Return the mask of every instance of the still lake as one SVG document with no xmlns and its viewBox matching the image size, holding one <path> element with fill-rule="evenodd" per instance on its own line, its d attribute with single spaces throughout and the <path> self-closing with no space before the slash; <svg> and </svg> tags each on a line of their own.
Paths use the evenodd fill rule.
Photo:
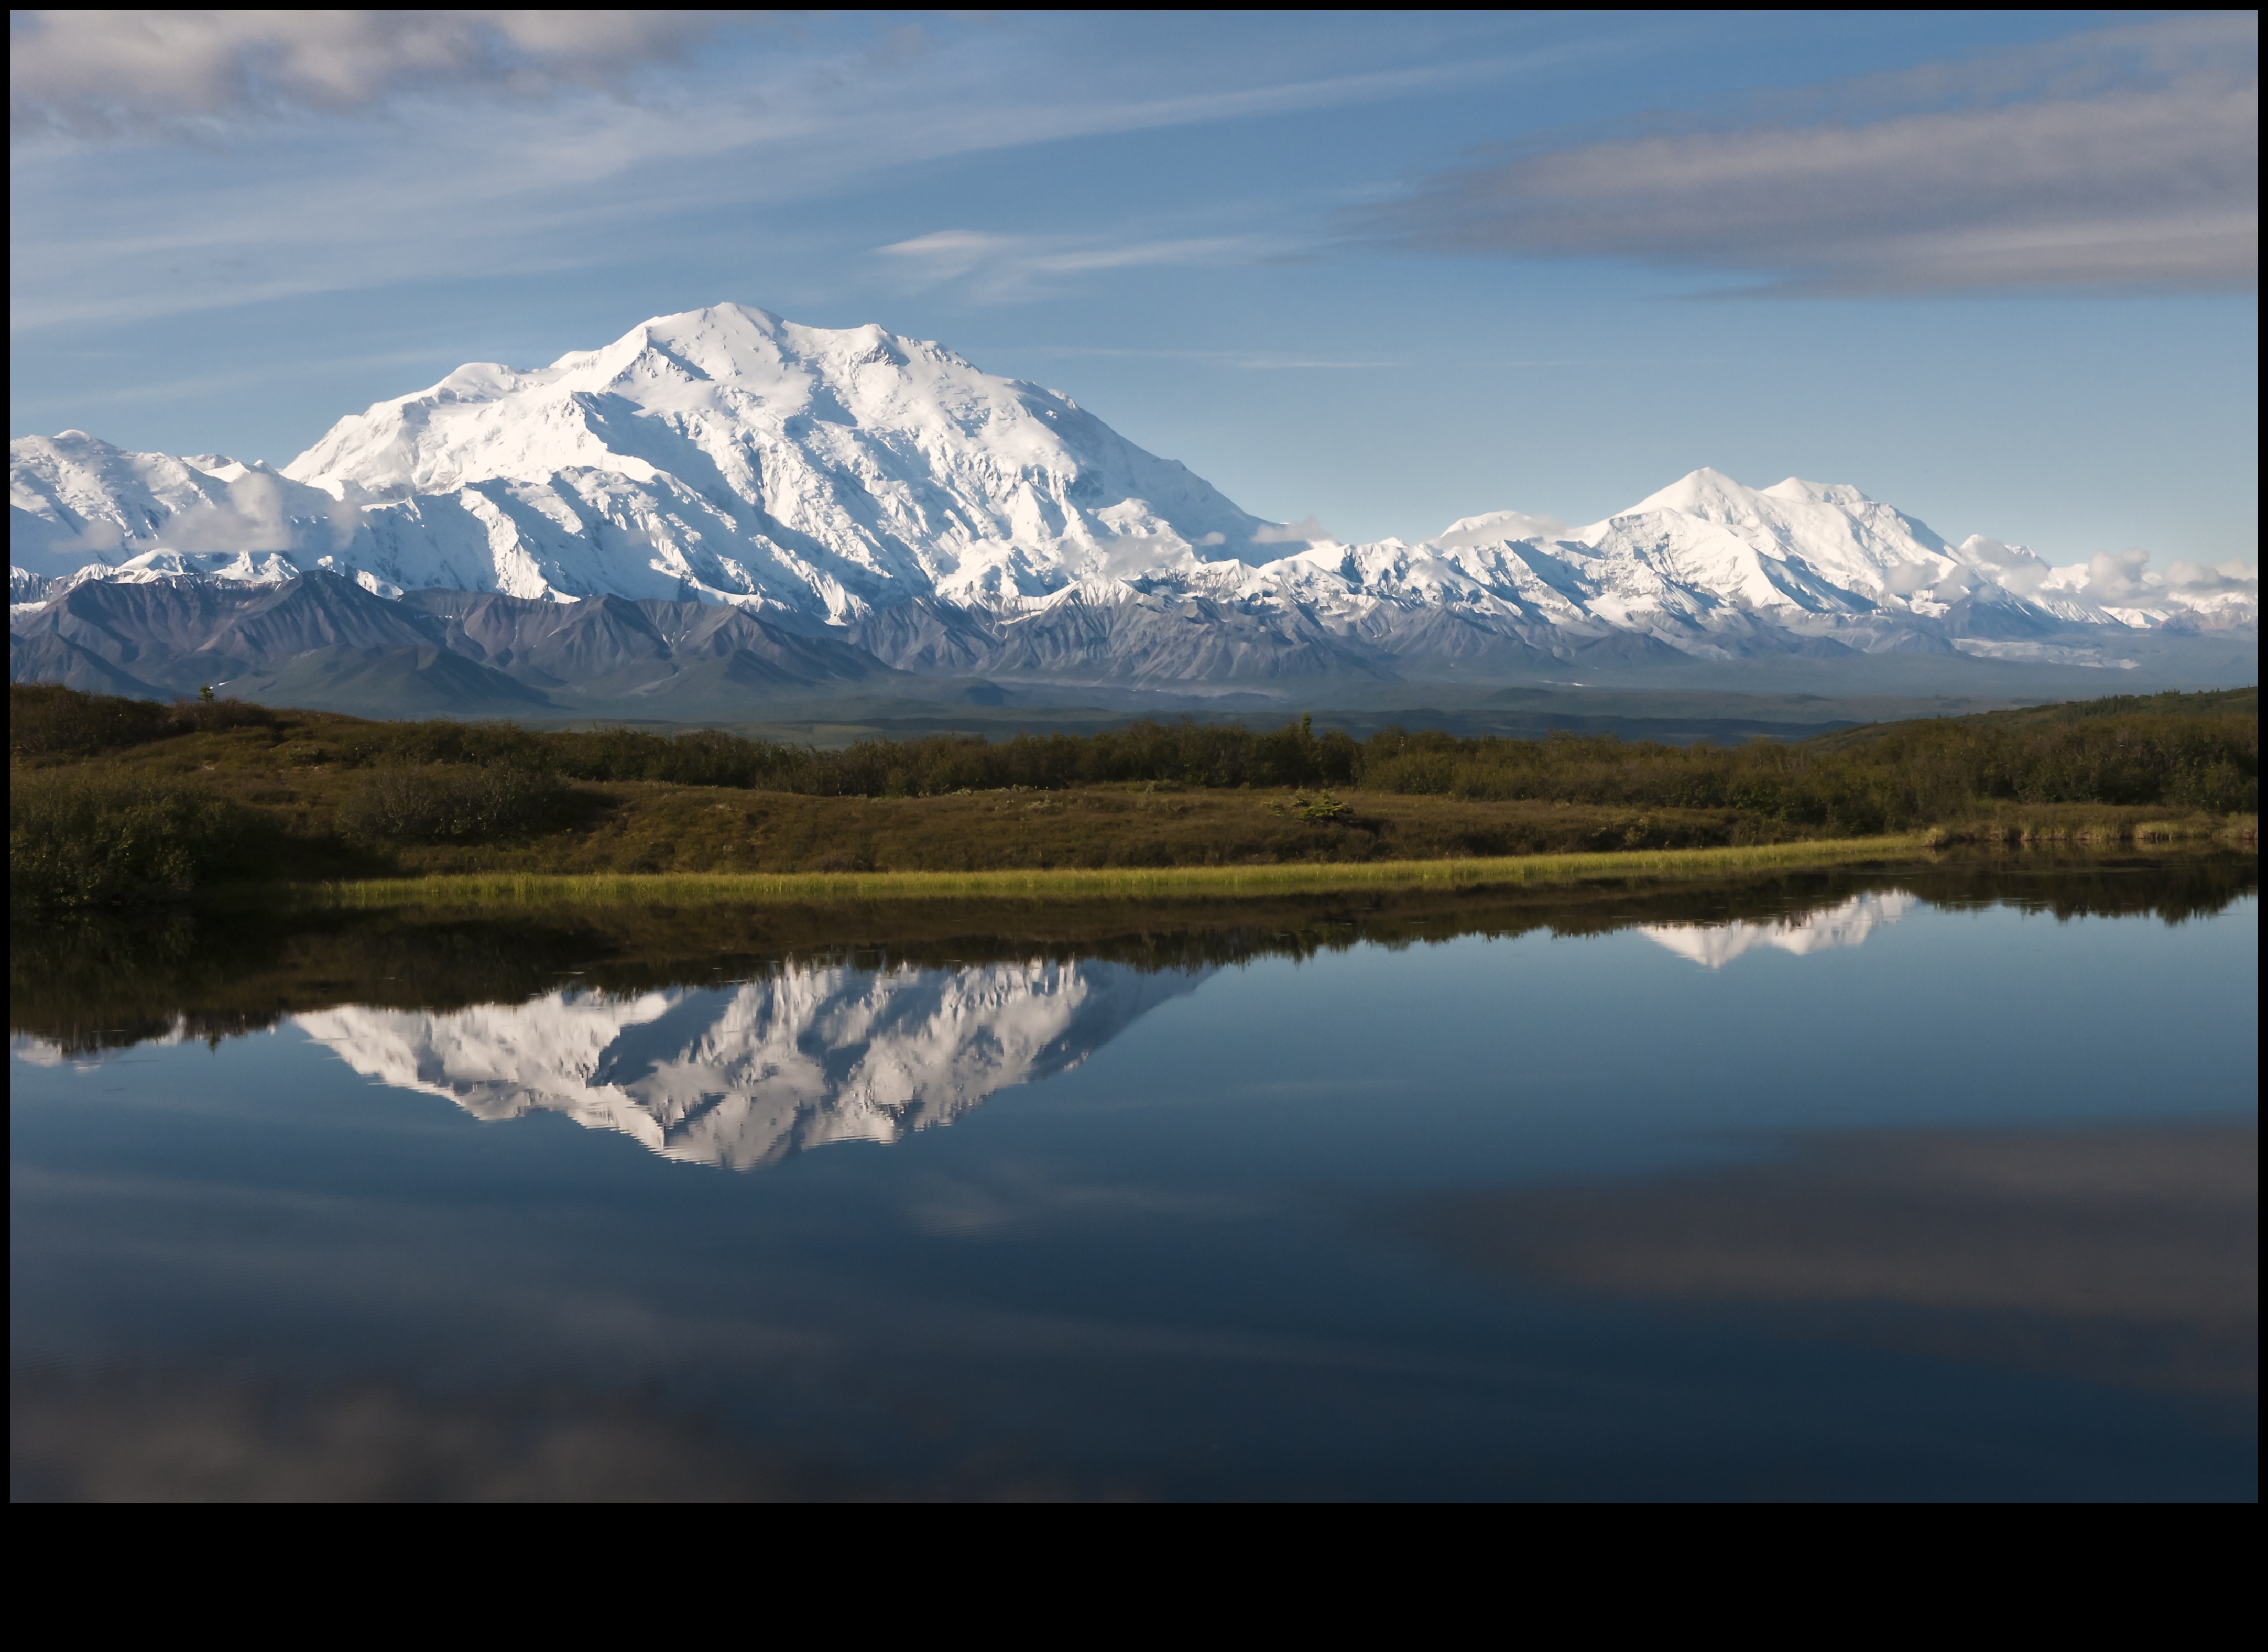
<svg viewBox="0 0 2268 1652">
<path fill-rule="evenodd" d="M 1734 885 L 1102 911 L 698 913 L 548 918 L 189 919 L 16 938 L 11 962 L 11 1487 L 15 1498 L 2254 1498 L 2257 1487 L 2257 863 L 2135 857 L 1825 872 Z"/>
</svg>

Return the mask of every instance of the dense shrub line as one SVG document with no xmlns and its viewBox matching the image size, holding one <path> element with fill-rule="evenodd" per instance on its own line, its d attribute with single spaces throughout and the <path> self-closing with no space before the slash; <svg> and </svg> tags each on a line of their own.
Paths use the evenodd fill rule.
<svg viewBox="0 0 2268 1652">
<path fill-rule="evenodd" d="M 867 740 L 832 752 L 702 730 L 672 736 L 626 729 L 541 733 L 506 724 L 340 722 L 335 738 L 284 741 L 275 749 L 284 762 L 385 771 L 446 764 L 600 782 L 645 781 L 836 796 L 924 796 L 958 792 L 1143 783 L 1204 787 L 1351 786 L 1397 793 L 1638 808 L 1731 808 L 1792 826 L 1850 834 L 1906 830 L 1994 803 L 2093 803 L 2230 812 L 2257 811 L 2257 719 L 2242 712 L 2166 712 L 2130 701 L 2103 703 L 2105 713 L 2012 725 L 1972 719 L 1900 722 L 1862 741 L 1675 746 L 1558 734 L 1535 741 L 1388 729 L 1359 742 L 1341 730 L 1315 734 L 1307 718 L 1266 733 L 1226 725 L 1146 720 L 1090 736 L 1020 734 L 1004 742 L 946 734 L 904 741 Z M 263 728 L 280 736 L 282 713 L 230 702 L 166 707 L 54 689 L 14 690 L 11 737 L 18 754 L 66 756 L 201 731 Z M 534 829 L 549 806 L 527 790 L 441 804 L 431 786 L 415 808 L 401 786 L 372 793 L 360 817 L 375 835 L 430 837 Z M 441 817 L 495 823 L 379 830 L 370 822 Z"/>
<path fill-rule="evenodd" d="M 218 878 L 263 874 L 281 824 L 263 810 L 219 794 L 198 778 L 107 775 L 69 769 L 15 772 L 11 787 L 11 907 L 68 908 L 125 904 L 186 895 Z M 438 766 L 376 768 L 357 778 L 336 812 L 338 837 L 362 845 L 489 843 L 523 837 L 563 824 L 568 788 L 552 774 L 526 769 Z"/>
<path fill-rule="evenodd" d="M 1734 808 L 1792 825 L 1851 833 L 1907 830 L 1991 802 L 2082 802 L 2247 812 L 2257 810 L 2257 719 L 2235 713 L 2205 717 L 2139 713 L 2015 730 L 1947 719 L 1899 725 L 1874 741 L 1834 751 L 1764 741 L 1728 749 L 1557 734 L 1537 741 L 1388 729 L 1361 742 L 1336 729 L 1317 736 L 1307 719 L 1264 733 L 1227 725 L 1145 721 L 1090 736 L 1021 734 L 1003 742 L 946 734 L 904 741 L 868 740 L 830 752 L 703 731 L 672 736 L 627 730 L 539 734 L 508 726 L 439 723 L 376 725 L 337 743 L 336 761 L 373 767 L 440 763 L 521 769 L 590 781 L 650 781 L 837 796 L 915 796 L 1006 789 L 1059 790 L 1097 784 L 1152 783 L 1208 788 L 1342 785 L 1400 793 L 1652 808 Z"/>
<path fill-rule="evenodd" d="M 1764 741 L 1725 749 L 1563 734 L 1531 741 L 1389 729 L 1360 741 L 1338 730 L 1317 735 L 1307 718 L 1274 730 L 1147 720 L 1093 736 L 1021 735 L 1002 742 L 947 734 L 906 741 L 870 740 L 832 752 L 703 730 L 673 736 L 622 729 L 544 733 L 502 724 L 371 722 L 218 701 L 163 705 L 52 687 L 11 690 L 11 903 L 45 907 L 114 903 L 188 889 L 214 877 L 258 872 L 282 818 L 219 794 L 193 771 L 218 764 L 331 771 L 336 815 L 317 835 L 382 856 L 404 844 L 498 844 L 566 827 L 578 808 L 566 782 L 655 782 L 848 799 L 1114 785 L 1219 788 L 1319 787 L 1631 811 L 1676 810 L 1734 842 L 1913 831 L 2016 806 L 2102 805 L 2231 815 L 2257 813 L 2257 719 L 2249 711 L 2114 702 L 1994 718 L 1904 722 L 1792 745 Z M 105 775 L 105 755 L 190 736 L 173 774 Z"/>
<path fill-rule="evenodd" d="M 85 693 L 58 685 L 11 684 L 11 755 L 36 758 L 84 756 L 199 732 L 217 732 L 238 727 L 276 728 L 282 719 L 275 710 L 232 699 L 180 701 L 172 704 Z"/>
<path fill-rule="evenodd" d="M 2257 720 L 2239 713 L 2198 717 L 2139 713 L 2033 727 L 2007 728 L 1945 719 L 1895 725 L 1867 743 L 1834 749 L 1761 741 L 1729 750 L 1557 734 L 1541 741 L 1409 734 L 1366 741 L 1362 785 L 1393 793 L 1446 794 L 1469 800 L 1533 800 L 1647 808 L 1729 808 L 1786 824 L 1847 836 L 1911 830 L 1995 803 L 2152 806 L 2220 813 L 2257 812 Z"/>
</svg>

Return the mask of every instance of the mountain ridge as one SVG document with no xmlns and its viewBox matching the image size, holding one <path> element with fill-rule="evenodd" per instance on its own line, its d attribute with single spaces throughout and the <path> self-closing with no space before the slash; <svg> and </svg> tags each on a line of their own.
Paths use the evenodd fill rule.
<svg viewBox="0 0 2268 1652">
<path fill-rule="evenodd" d="M 481 363 L 341 420 L 281 469 L 222 457 L 129 454 L 77 431 L 11 443 L 14 668 L 179 684 L 185 661 L 140 672 L 88 613 L 55 608 L 84 585 L 274 588 L 327 572 L 378 601 L 435 615 L 432 592 L 571 608 L 590 601 L 705 605 L 756 625 L 719 618 L 714 643 L 752 690 L 865 680 L 878 672 L 1073 684 L 1525 680 L 1604 660 L 1618 670 L 1917 653 L 2063 667 L 2133 666 L 2139 638 L 2219 633 L 2215 660 L 2257 642 L 2257 576 L 2237 564 L 2154 573 L 2129 557 L 2056 569 L 2025 548 L 1974 535 L 1958 542 L 1851 486 L 1789 479 L 1755 490 L 1706 467 L 1587 527 L 1506 510 L 1462 519 L 1432 540 L 1344 545 L 1249 515 L 1184 466 L 1139 449 L 1060 392 L 985 373 L 945 346 L 867 328 L 807 328 L 749 306 L 725 305 L 647 321 L 608 345 L 527 371 Z M 442 647 L 486 670 L 490 645 L 448 628 L 385 647 Z M 583 684 L 555 638 L 556 682 L 502 671 L 539 694 Z M 514 636 L 542 626 L 511 605 L 490 611 Z M 789 646 L 788 636 L 854 650 L 868 661 Z M 641 690 L 611 647 L 612 691 Z M 152 621 L 134 646 L 146 653 L 167 628 Z M 174 630 L 204 610 L 184 597 Z"/>
</svg>

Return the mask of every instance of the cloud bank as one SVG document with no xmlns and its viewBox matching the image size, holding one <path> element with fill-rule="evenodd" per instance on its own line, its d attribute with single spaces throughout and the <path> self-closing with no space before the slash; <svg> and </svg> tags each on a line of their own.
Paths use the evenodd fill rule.
<svg viewBox="0 0 2268 1652">
<path fill-rule="evenodd" d="M 2151 569 L 2149 553 L 2138 549 L 2117 553 L 2097 552 L 2087 563 L 2059 572 L 2062 583 L 2087 600 L 2107 607 L 2145 606 L 2170 601 L 2189 607 L 2204 599 L 2228 594 L 2257 603 L 2258 592 L 2257 566 L 2234 557 L 2211 568 L 2184 558 L 2173 561 L 2161 574 Z"/>
<path fill-rule="evenodd" d="M 399 93 L 478 86 L 530 95 L 565 86 L 610 86 L 646 65 L 680 58 L 689 47 L 714 35 L 729 14 L 682 11 L 20 11 L 11 18 L 11 129 L 18 133 L 59 130 L 92 136 L 148 130 L 295 107 L 350 112 Z"/>
<path fill-rule="evenodd" d="M 1813 93 L 1798 122 L 1588 143 L 1449 171 L 1356 220 L 1363 234 L 1418 251 L 1532 256 L 1611 256 L 1766 277 L 1768 291 L 1791 295 L 1897 295 L 1991 289 L 2214 290 L 2245 287 L 2257 280 L 2257 17 L 2249 13 L 2146 26 Z"/>
</svg>

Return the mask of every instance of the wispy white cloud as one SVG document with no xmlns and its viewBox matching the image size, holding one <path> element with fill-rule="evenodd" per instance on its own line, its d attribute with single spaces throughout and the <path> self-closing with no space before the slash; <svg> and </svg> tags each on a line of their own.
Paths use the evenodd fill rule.
<svg viewBox="0 0 2268 1652">
<path fill-rule="evenodd" d="M 1582 41 L 1519 54 L 1498 55 L 1413 68 L 1288 80 L 1270 85 L 1180 93 L 1167 98 L 1066 100 L 1035 99 L 1020 107 L 960 111 L 954 120 L 939 123 L 939 133 L 957 132 L 969 148 L 987 148 L 1263 116 L 1297 114 L 1388 100 L 1545 70 L 1609 49 L 1600 41 Z"/>
<path fill-rule="evenodd" d="M 1143 348 L 1096 345 L 972 345 L 969 351 L 974 355 L 1013 353 L 1042 358 L 1175 360 L 1244 371 L 1369 369 L 1402 368 L 1410 365 L 1407 359 L 1345 359 L 1257 355 L 1248 350 Z"/>
<path fill-rule="evenodd" d="M 1334 537 L 1315 515 L 1310 514 L 1299 522 L 1263 527 L 1254 533 L 1252 542 L 1256 544 L 1284 544 L 1331 542 Z"/>
<path fill-rule="evenodd" d="M 1896 294 L 1999 288 L 2206 289 L 2243 286 L 2257 279 L 2257 17 L 2250 13 L 2171 20 L 1818 92 L 1781 118 L 1744 128 L 1591 142 L 1456 169 L 1436 177 L 1404 200 L 1358 214 L 1364 232 L 1419 251 L 1532 256 L 1613 256 L 1767 277 L 1772 291 L 1794 294 Z"/>
<path fill-rule="evenodd" d="M 948 228 L 873 249 L 905 269 L 918 287 L 949 282 L 962 283 L 972 298 L 1004 302 L 1027 297 L 1057 277 L 1142 267 L 1205 265 L 1256 262 L 1273 250 L 1271 244 L 1254 237 L 1217 237 L 1083 243 L 1076 238 L 1004 234 Z"/>
<path fill-rule="evenodd" d="M 11 118 L 18 131 L 144 136 L 206 133 L 213 122 L 299 109 L 352 113 L 399 95 L 457 91 L 534 94 L 569 88 L 620 89 L 646 69 L 680 63 L 722 33 L 777 21 L 783 14 L 745 11 L 28 11 L 11 13 Z M 1101 95 L 943 100 L 932 107 L 901 108 L 948 151 L 1308 111 L 1388 99 L 1564 64 L 1612 47 L 1601 39 L 1415 66 L 1139 97 Z M 884 26 L 861 46 L 814 67 L 807 52 L 794 52 L 804 83 L 831 95 L 867 73 L 929 64 L 938 41 L 917 23 Z M 732 122 L 718 136 L 733 143 Z"/>
<path fill-rule="evenodd" d="M 1405 361 L 1383 359 L 1369 360 L 1324 359 L 1307 358 L 1270 358 L 1263 357 L 1238 360 L 1234 365 L 1239 368 L 1248 371 L 1286 371 L 1398 368 L 1408 365 Z"/>
<path fill-rule="evenodd" d="M 779 209 L 840 196 L 894 169 L 976 153 L 1127 132 L 1330 108 L 1547 70 L 1582 48 L 1565 47 L 1366 73 L 1291 77 L 1273 84 L 1204 86 L 1157 98 L 1145 76 L 1064 75 L 1061 45 L 1026 21 L 980 31 L 943 23 L 918 42 L 899 31 L 793 25 L 691 53 L 683 69 L 649 74 L 699 36 L 696 24 L 668 22 L 637 38 L 496 36 L 486 48 L 434 23 L 438 46 L 379 53 L 366 67 L 326 80 L 328 56 L 298 37 L 261 47 L 263 23 L 202 36 L 177 77 L 128 61 L 162 53 L 160 14 L 87 14 L 16 32 L 18 142 L 12 147 L 11 329 L 133 321 L 414 282 L 537 277 L 623 262 L 644 225 L 666 225 L 674 243 L 744 239 Z M 1278 256 L 1287 249 L 1257 237 L 1193 234 L 1167 232 L 993 251 L 989 290 L 1005 293 L 1119 268 Z M 926 266 L 951 269 L 954 248 L 939 245 Z M 336 22 L 352 39 L 385 24 Z M 917 275 L 924 259 L 884 259 Z"/>
</svg>

